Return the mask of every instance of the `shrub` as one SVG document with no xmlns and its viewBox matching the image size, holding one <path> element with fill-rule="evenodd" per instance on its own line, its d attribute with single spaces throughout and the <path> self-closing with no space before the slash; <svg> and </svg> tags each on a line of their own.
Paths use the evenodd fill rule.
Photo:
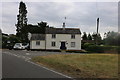
<svg viewBox="0 0 120 80">
<path fill-rule="evenodd" d="M 82 45 L 82 48 L 85 49 L 89 47 L 91 45 L 95 45 L 91 43 L 86 43 Z"/>
<path fill-rule="evenodd" d="M 104 52 L 104 48 L 102 46 L 96 45 L 90 45 L 85 49 L 90 52 L 95 52 L 100 53 Z"/>
<path fill-rule="evenodd" d="M 120 45 L 117 49 L 118 53 L 119 55 L 120 53 Z"/>
<path fill-rule="evenodd" d="M 117 53 L 119 51 L 119 47 L 117 46 L 110 46 L 106 45 L 108 46 L 102 46 L 104 50 L 104 52 L 109 53 Z"/>
</svg>

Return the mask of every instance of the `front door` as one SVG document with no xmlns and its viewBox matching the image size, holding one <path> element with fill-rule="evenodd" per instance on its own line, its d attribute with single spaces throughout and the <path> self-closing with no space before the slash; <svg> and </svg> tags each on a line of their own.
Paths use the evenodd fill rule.
<svg viewBox="0 0 120 80">
<path fill-rule="evenodd" d="M 65 46 L 66 43 L 65 42 L 61 42 L 61 44 L 60 49 L 65 50 L 66 50 L 66 44 Z"/>
</svg>

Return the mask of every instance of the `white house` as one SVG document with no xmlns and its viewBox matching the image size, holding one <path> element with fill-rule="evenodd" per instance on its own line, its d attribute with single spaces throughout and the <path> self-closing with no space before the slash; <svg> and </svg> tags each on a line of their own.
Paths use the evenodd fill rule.
<svg viewBox="0 0 120 80">
<path fill-rule="evenodd" d="M 62 27 L 64 28 L 46 28 L 45 34 L 31 34 L 30 43 L 30 49 L 34 49 L 45 50 L 58 50 L 62 49 L 71 50 L 81 50 L 81 34 L 80 29 L 76 28 L 66 28 Z"/>
</svg>

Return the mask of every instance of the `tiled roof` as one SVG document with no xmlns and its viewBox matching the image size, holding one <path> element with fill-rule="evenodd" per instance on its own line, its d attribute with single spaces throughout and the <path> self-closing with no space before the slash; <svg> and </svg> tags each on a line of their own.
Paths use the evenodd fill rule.
<svg viewBox="0 0 120 80">
<path fill-rule="evenodd" d="M 66 29 L 60 28 L 46 28 L 46 34 L 81 34 L 80 29 L 76 28 L 64 28 Z"/>
<path fill-rule="evenodd" d="M 76 28 L 64 28 L 66 29 L 60 28 L 46 28 L 46 32 L 44 33 L 49 34 L 81 34 L 80 29 Z M 45 34 L 32 34 L 31 40 L 45 40 Z"/>
<path fill-rule="evenodd" d="M 31 40 L 45 40 L 45 34 L 32 34 Z"/>
</svg>

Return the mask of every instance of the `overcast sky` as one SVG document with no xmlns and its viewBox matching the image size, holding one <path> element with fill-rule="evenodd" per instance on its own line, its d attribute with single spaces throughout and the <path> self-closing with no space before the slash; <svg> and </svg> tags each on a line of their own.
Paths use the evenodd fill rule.
<svg viewBox="0 0 120 80">
<path fill-rule="evenodd" d="M 100 20 L 100 24 L 99 31 L 102 35 L 103 37 L 103 33 L 110 31 L 118 31 L 118 22 L 117 24 L 118 16 L 118 3 L 116 2 L 25 2 L 27 8 L 28 14 L 27 12 L 28 24 L 36 24 L 41 21 L 43 21 L 47 22 L 49 26 L 52 26 L 61 28 L 64 21 L 64 17 L 66 17 L 66 28 L 80 28 L 81 32 L 85 32 L 90 33 L 96 32 L 96 20 L 99 16 Z M 16 33 L 16 29 L 15 25 L 17 22 L 17 16 L 19 8 L 19 2 L 2 2 L 2 15 L 0 11 L 0 14 L 2 18 L 2 24 L 0 23 L 3 26 L 1 27 L 3 32 L 9 34 L 14 34 Z"/>
</svg>

